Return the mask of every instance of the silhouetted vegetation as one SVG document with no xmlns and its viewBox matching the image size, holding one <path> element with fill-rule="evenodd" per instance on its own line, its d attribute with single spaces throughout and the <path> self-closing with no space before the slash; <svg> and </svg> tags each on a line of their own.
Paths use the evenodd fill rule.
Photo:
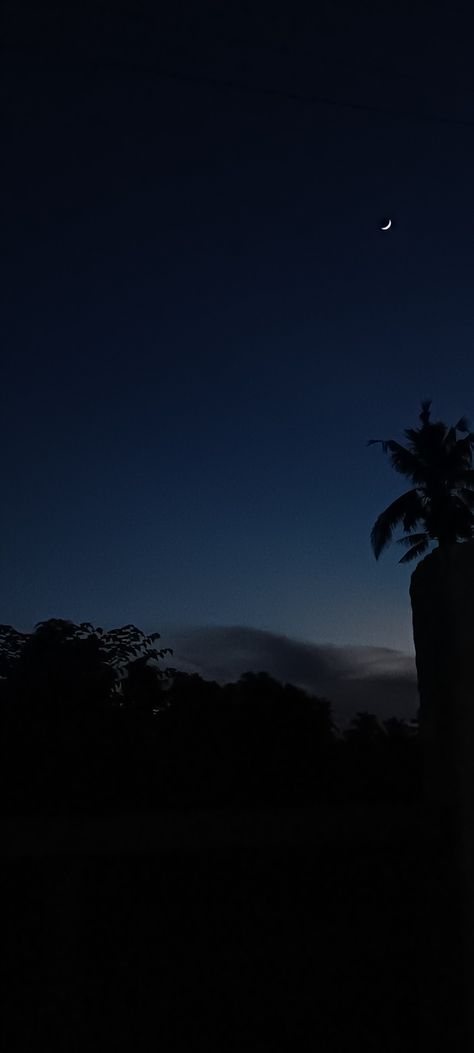
<svg viewBox="0 0 474 1053">
<path fill-rule="evenodd" d="M 440 548 L 446 550 L 461 540 L 470 540 L 474 533 L 474 471 L 472 467 L 472 448 L 474 444 L 474 432 L 470 432 L 468 421 L 463 417 L 451 428 L 442 421 L 430 422 L 431 400 L 424 400 L 420 414 L 421 428 L 405 428 L 405 436 L 410 440 L 407 448 L 393 440 L 369 440 L 368 445 L 381 442 L 384 453 L 389 453 L 393 468 L 411 480 L 415 487 L 401 495 L 377 518 L 371 533 L 371 543 L 376 560 L 391 541 L 395 527 L 401 523 L 406 535 L 396 541 L 410 550 L 400 559 L 400 563 L 410 562 L 426 551 L 431 541 L 437 540 Z M 456 431 L 467 433 L 463 439 L 456 439 Z M 415 532 L 419 523 L 425 528 L 422 532 Z"/>
<path fill-rule="evenodd" d="M 98 810 L 214 807 L 294 806 L 322 802 L 409 802 L 417 799 L 419 784 L 417 723 L 409 724 L 395 718 L 381 724 L 373 714 L 360 712 L 343 732 L 334 725 L 330 700 L 313 696 L 295 685 L 279 683 L 265 672 L 247 672 L 235 683 L 220 684 L 158 664 L 172 649 L 155 649 L 158 633 L 147 636 L 131 624 L 108 632 L 89 624 L 53 619 L 38 624 L 32 634 L 21 634 L 10 626 L 0 626 L 0 681 L 2 740 L 2 814 L 36 811 Z"/>
</svg>

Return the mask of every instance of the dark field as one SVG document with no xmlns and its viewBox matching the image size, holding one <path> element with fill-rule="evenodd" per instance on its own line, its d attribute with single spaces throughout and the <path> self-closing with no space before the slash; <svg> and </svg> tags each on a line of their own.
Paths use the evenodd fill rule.
<svg viewBox="0 0 474 1053">
<path fill-rule="evenodd" d="M 265 813 L 205 813 L 123 817 L 107 820 L 11 820 L 2 822 L 6 887 L 4 906 L 3 1050 L 61 1049 L 65 1051 L 157 1049 L 267 1050 L 284 1049 L 408 1051 L 419 1049 L 420 972 L 426 952 L 426 909 L 423 870 L 426 854 L 421 834 L 419 807 L 336 807 Z"/>
</svg>

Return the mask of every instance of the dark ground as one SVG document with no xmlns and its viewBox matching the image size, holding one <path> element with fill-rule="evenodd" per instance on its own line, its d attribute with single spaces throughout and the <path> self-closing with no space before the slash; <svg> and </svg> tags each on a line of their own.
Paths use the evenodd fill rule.
<svg viewBox="0 0 474 1053">
<path fill-rule="evenodd" d="M 130 817 L 102 820 L 10 820 L 2 824 L 6 889 L 2 927 L 4 950 L 2 1046 L 9 1053 L 43 1047 L 65 1051 L 150 1049 L 239 1051 L 311 1048 L 329 1053 L 360 1049 L 381 1052 L 420 1050 L 420 972 L 426 957 L 426 910 L 419 808 L 335 807 L 300 812 Z"/>
</svg>

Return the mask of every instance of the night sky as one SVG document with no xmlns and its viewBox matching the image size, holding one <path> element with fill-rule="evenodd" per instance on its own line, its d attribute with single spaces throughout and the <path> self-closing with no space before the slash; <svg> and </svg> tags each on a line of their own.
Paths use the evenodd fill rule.
<svg viewBox="0 0 474 1053">
<path fill-rule="evenodd" d="M 473 286 L 474 264 L 473 160 L 474 86 L 470 36 L 461 22 L 431 8 L 428 29 L 425 5 L 371 4 L 238 4 L 128 4 L 5 4 L 1 36 L 2 382 L 0 387 L 3 452 L 0 621 L 30 632 L 38 621 L 55 616 L 112 628 L 127 623 L 159 633 L 178 659 L 205 674 L 236 677 L 247 668 L 261 669 L 331 691 L 331 679 L 356 685 L 375 678 L 382 706 L 379 676 L 392 679 L 389 711 L 416 708 L 409 582 L 415 564 L 398 566 L 403 551 L 395 544 L 376 562 L 368 540 L 376 515 L 410 485 L 392 470 L 380 447 L 366 447 L 369 437 L 403 438 L 403 428 L 417 424 L 421 398 L 433 398 L 433 417 L 453 423 L 464 413 L 474 422 Z M 391 231 L 379 230 L 389 216 Z"/>
</svg>

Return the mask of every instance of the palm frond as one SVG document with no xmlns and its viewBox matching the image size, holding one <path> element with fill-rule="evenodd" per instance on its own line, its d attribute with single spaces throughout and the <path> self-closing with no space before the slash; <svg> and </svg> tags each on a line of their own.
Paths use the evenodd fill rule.
<svg viewBox="0 0 474 1053">
<path fill-rule="evenodd" d="M 368 446 L 380 443 L 382 446 L 384 454 L 385 453 L 387 452 L 388 442 L 389 444 L 390 440 L 374 439 L 369 439 L 366 444 Z"/>
<path fill-rule="evenodd" d="M 459 480 L 456 480 L 455 485 L 461 485 L 467 488 L 474 488 L 474 469 L 464 469 L 460 475 Z"/>
<path fill-rule="evenodd" d="M 390 453 L 390 458 L 393 468 L 398 472 L 409 478 L 416 483 L 423 483 L 426 479 L 426 468 L 419 456 L 416 452 L 411 451 L 394 440 L 389 440 L 387 446 Z"/>
<path fill-rule="evenodd" d="M 459 420 L 454 427 L 455 431 L 465 432 L 469 432 L 469 420 L 463 415 Z"/>
<path fill-rule="evenodd" d="M 446 453 L 447 451 L 448 455 L 455 451 L 458 440 L 456 438 L 456 428 L 454 427 L 449 428 L 445 437 L 445 442 L 444 442 Z"/>
<path fill-rule="evenodd" d="M 419 418 L 421 421 L 423 426 L 427 425 L 429 422 L 431 407 L 432 403 L 432 399 L 426 399 L 421 401 L 421 405 L 422 409 Z"/>
<path fill-rule="evenodd" d="M 403 528 L 406 533 L 410 533 L 415 527 L 422 517 L 423 510 L 427 501 L 422 494 L 418 493 L 419 502 L 414 502 L 407 512 L 403 519 Z"/>
<path fill-rule="evenodd" d="M 429 536 L 426 531 L 421 533 L 414 533 L 397 539 L 396 543 L 406 546 L 414 544 L 419 544 L 425 541 L 430 541 Z"/>
<path fill-rule="evenodd" d="M 465 487 L 461 487 L 458 492 L 459 497 L 467 504 L 469 508 L 474 508 L 474 491 Z"/>
<path fill-rule="evenodd" d="M 455 450 L 457 463 L 461 463 L 465 460 L 466 467 L 471 465 L 472 459 L 472 447 L 474 444 L 474 432 L 470 432 L 462 439 L 458 439 L 456 443 Z"/>
<path fill-rule="evenodd" d="M 425 541 L 413 546 L 399 561 L 400 564 L 408 563 L 419 556 L 424 553 L 429 546 L 429 539 Z"/>
<path fill-rule="evenodd" d="M 474 534 L 474 515 L 472 509 L 473 495 L 471 491 L 466 491 L 470 498 L 466 502 L 460 494 L 456 494 L 453 498 L 453 516 L 457 535 L 466 540 L 472 538 Z"/>
<path fill-rule="evenodd" d="M 370 538 L 375 557 L 377 560 L 382 551 L 391 541 L 394 528 L 407 517 L 416 523 L 423 515 L 423 505 L 417 491 L 411 490 L 406 492 L 394 501 L 377 519 L 372 529 Z"/>
<path fill-rule="evenodd" d="M 449 430 L 443 422 L 439 421 L 427 425 L 421 429 L 405 429 L 405 435 L 409 440 L 413 450 L 419 458 L 422 458 L 427 464 L 431 463 L 441 455 L 446 450 L 446 442 Z"/>
<path fill-rule="evenodd" d="M 431 541 L 438 541 L 441 546 L 454 544 L 460 540 L 474 539 L 474 471 L 473 467 L 474 433 L 470 431 L 468 419 L 462 415 L 454 426 L 430 419 L 432 399 L 425 399 L 421 401 L 420 427 L 405 429 L 404 434 L 409 443 L 405 446 L 393 440 L 370 439 L 366 445 L 381 443 L 384 452 L 389 454 L 392 467 L 411 481 L 414 487 L 396 500 L 378 517 L 371 531 L 370 539 L 376 560 L 392 539 L 394 528 L 401 522 L 406 535 L 397 541 L 402 545 L 411 547 L 399 562 L 405 564 L 425 552 Z M 415 533 L 419 523 L 425 532 Z M 463 433 L 463 438 L 457 438 L 458 433 Z"/>
</svg>

